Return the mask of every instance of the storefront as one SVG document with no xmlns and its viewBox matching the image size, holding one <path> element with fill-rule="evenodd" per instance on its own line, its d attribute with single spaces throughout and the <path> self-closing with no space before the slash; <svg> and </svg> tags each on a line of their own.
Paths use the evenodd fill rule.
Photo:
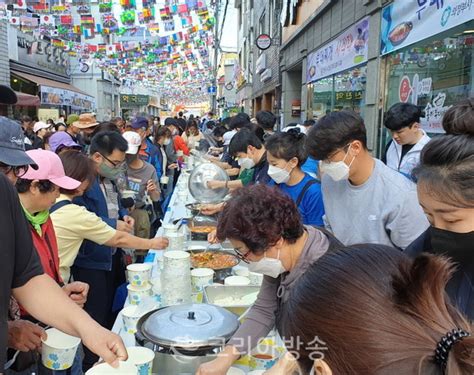
<svg viewBox="0 0 474 375">
<path fill-rule="evenodd" d="M 366 67 L 368 47 L 369 21 L 366 17 L 352 26 L 338 37 L 329 43 L 309 54 L 307 58 L 306 80 L 308 91 L 307 118 L 319 118 L 329 112 L 349 109 L 357 112 L 364 116 L 364 112 L 366 80 Z"/>
<path fill-rule="evenodd" d="M 126 119 L 132 118 L 139 113 L 146 113 L 147 111 L 150 100 L 150 97 L 147 95 L 124 94 L 120 94 L 120 106 L 122 113 L 122 117 Z"/>
<path fill-rule="evenodd" d="M 473 62 L 474 28 L 474 2 L 470 1 L 455 0 L 438 5 L 427 2 L 395 2 L 383 9 L 382 18 L 382 39 L 381 52 L 384 56 L 384 75 L 385 79 L 384 94 L 384 111 L 399 102 L 407 102 L 420 106 L 424 109 L 425 117 L 420 121 L 424 129 L 430 134 L 443 133 L 441 122 L 444 114 L 450 107 L 461 99 L 474 96 L 474 66 Z M 389 136 L 383 127 L 380 148 L 382 150 Z"/>
</svg>

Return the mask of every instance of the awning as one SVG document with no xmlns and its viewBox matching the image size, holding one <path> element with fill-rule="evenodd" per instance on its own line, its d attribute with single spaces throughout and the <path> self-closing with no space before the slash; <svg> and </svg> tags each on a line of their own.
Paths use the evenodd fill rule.
<svg viewBox="0 0 474 375">
<path fill-rule="evenodd" d="M 37 96 L 19 92 L 15 92 L 17 96 L 17 103 L 14 105 L 18 106 L 35 107 L 39 107 L 40 105 L 40 98 Z"/>
<path fill-rule="evenodd" d="M 39 85 L 57 88 L 71 91 L 79 93 L 84 95 L 91 96 L 91 95 L 84 92 L 73 86 L 69 84 L 60 82 L 37 76 L 13 70 L 12 69 L 11 73 L 27 80 L 35 83 Z"/>
</svg>

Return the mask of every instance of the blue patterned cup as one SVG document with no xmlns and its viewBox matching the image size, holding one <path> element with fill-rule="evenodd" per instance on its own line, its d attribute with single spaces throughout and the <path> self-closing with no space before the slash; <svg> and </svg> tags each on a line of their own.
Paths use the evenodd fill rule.
<svg viewBox="0 0 474 375">
<path fill-rule="evenodd" d="M 151 350 L 147 348 L 143 347 L 127 347 L 128 357 L 127 362 L 135 365 L 137 369 L 139 375 L 151 375 L 152 373 L 153 362 L 155 357 L 155 353 Z"/>
<path fill-rule="evenodd" d="M 79 338 L 66 334 L 54 328 L 51 328 L 47 330 L 46 329 L 47 339 L 42 341 L 42 362 L 45 367 L 52 370 L 64 370 L 70 368 L 73 364 L 77 349 L 81 341 Z"/>
<path fill-rule="evenodd" d="M 279 354 L 274 346 L 260 344 L 250 352 L 250 358 L 250 363 L 249 363 L 251 370 L 268 370 L 275 365 L 279 358 Z"/>
<path fill-rule="evenodd" d="M 138 287 L 148 286 L 152 270 L 152 263 L 135 263 L 127 266 L 128 280 L 130 285 Z"/>
<path fill-rule="evenodd" d="M 143 287 L 138 287 L 130 285 L 127 285 L 129 303 L 132 305 L 139 305 L 143 300 L 145 298 L 151 295 L 151 285 L 147 283 L 147 286 Z"/>
</svg>

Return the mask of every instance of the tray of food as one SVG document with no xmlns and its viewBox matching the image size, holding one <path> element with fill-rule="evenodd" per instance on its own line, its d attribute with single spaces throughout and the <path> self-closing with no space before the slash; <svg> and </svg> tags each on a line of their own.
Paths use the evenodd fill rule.
<svg viewBox="0 0 474 375">
<path fill-rule="evenodd" d="M 191 264 L 192 268 L 210 268 L 215 271 L 214 278 L 214 282 L 222 284 L 225 278 L 232 275 L 232 268 L 237 265 L 240 261 L 235 255 L 226 251 L 218 250 L 188 250 L 191 254 Z"/>
<path fill-rule="evenodd" d="M 260 288 L 257 286 L 215 286 L 211 285 L 204 288 L 204 297 L 206 302 L 223 307 L 240 316 L 254 303 L 257 298 Z"/>
<path fill-rule="evenodd" d="M 214 218 L 210 217 L 203 217 L 200 216 L 196 217 L 188 223 L 188 227 L 190 231 L 191 235 L 191 241 L 207 241 L 208 237 L 208 234 L 215 230 L 217 226 L 217 222 Z"/>
</svg>

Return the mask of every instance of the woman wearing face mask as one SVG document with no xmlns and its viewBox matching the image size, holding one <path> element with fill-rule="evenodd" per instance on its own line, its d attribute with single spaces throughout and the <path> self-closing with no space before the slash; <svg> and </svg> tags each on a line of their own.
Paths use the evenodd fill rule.
<svg viewBox="0 0 474 375">
<path fill-rule="evenodd" d="M 197 372 L 198 375 L 224 375 L 235 360 L 255 347 L 260 339 L 265 337 L 275 325 L 280 326 L 280 311 L 291 289 L 309 266 L 325 253 L 341 245 L 332 236 L 313 227 L 303 225 L 297 208 L 293 200 L 276 188 L 260 184 L 239 189 L 226 204 L 218 219 L 217 236 L 220 240 L 229 239 L 240 259 L 247 263 L 250 271 L 261 273 L 265 275 L 258 297 L 241 326 L 215 360 L 202 365 Z"/>
<path fill-rule="evenodd" d="M 197 147 L 202 138 L 202 134 L 199 129 L 197 122 L 194 120 L 190 120 L 187 125 L 185 131 L 182 136 L 183 139 L 186 143 L 189 149 L 192 149 Z"/>
<path fill-rule="evenodd" d="M 267 138 L 265 145 L 267 152 L 267 158 L 269 165 L 268 174 L 281 190 L 291 197 L 296 204 L 302 217 L 303 224 L 310 225 L 324 226 L 323 218 L 324 210 L 320 182 L 310 176 L 302 171 L 301 167 L 305 162 L 307 158 L 307 154 L 304 146 L 305 140 L 305 135 L 297 130 L 291 130 L 285 133 L 277 133 Z"/>
<path fill-rule="evenodd" d="M 471 319 L 474 319 L 474 257 L 473 253 L 474 237 L 474 99 L 467 99 L 449 109 L 443 117 L 443 127 L 447 134 L 433 139 L 426 145 L 421 154 L 421 164 L 414 172 L 418 182 L 417 186 L 419 201 L 431 224 L 430 228 L 407 248 L 406 252 L 414 257 L 422 252 L 447 255 L 458 266 L 453 277 L 447 285 L 447 291 L 453 303 Z"/>
<path fill-rule="evenodd" d="M 303 374 L 330 375 L 428 375 L 466 375 L 474 373 L 474 338 L 472 334 L 472 326 L 447 300 L 444 289 L 455 268 L 446 258 L 424 255 L 412 260 L 396 249 L 380 245 L 363 244 L 349 247 L 325 254 L 305 272 L 291 292 L 282 313 L 284 324 L 282 331 L 288 349 L 297 359 Z M 291 374 L 285 371 L 277 374 Z"/>
</svg>

